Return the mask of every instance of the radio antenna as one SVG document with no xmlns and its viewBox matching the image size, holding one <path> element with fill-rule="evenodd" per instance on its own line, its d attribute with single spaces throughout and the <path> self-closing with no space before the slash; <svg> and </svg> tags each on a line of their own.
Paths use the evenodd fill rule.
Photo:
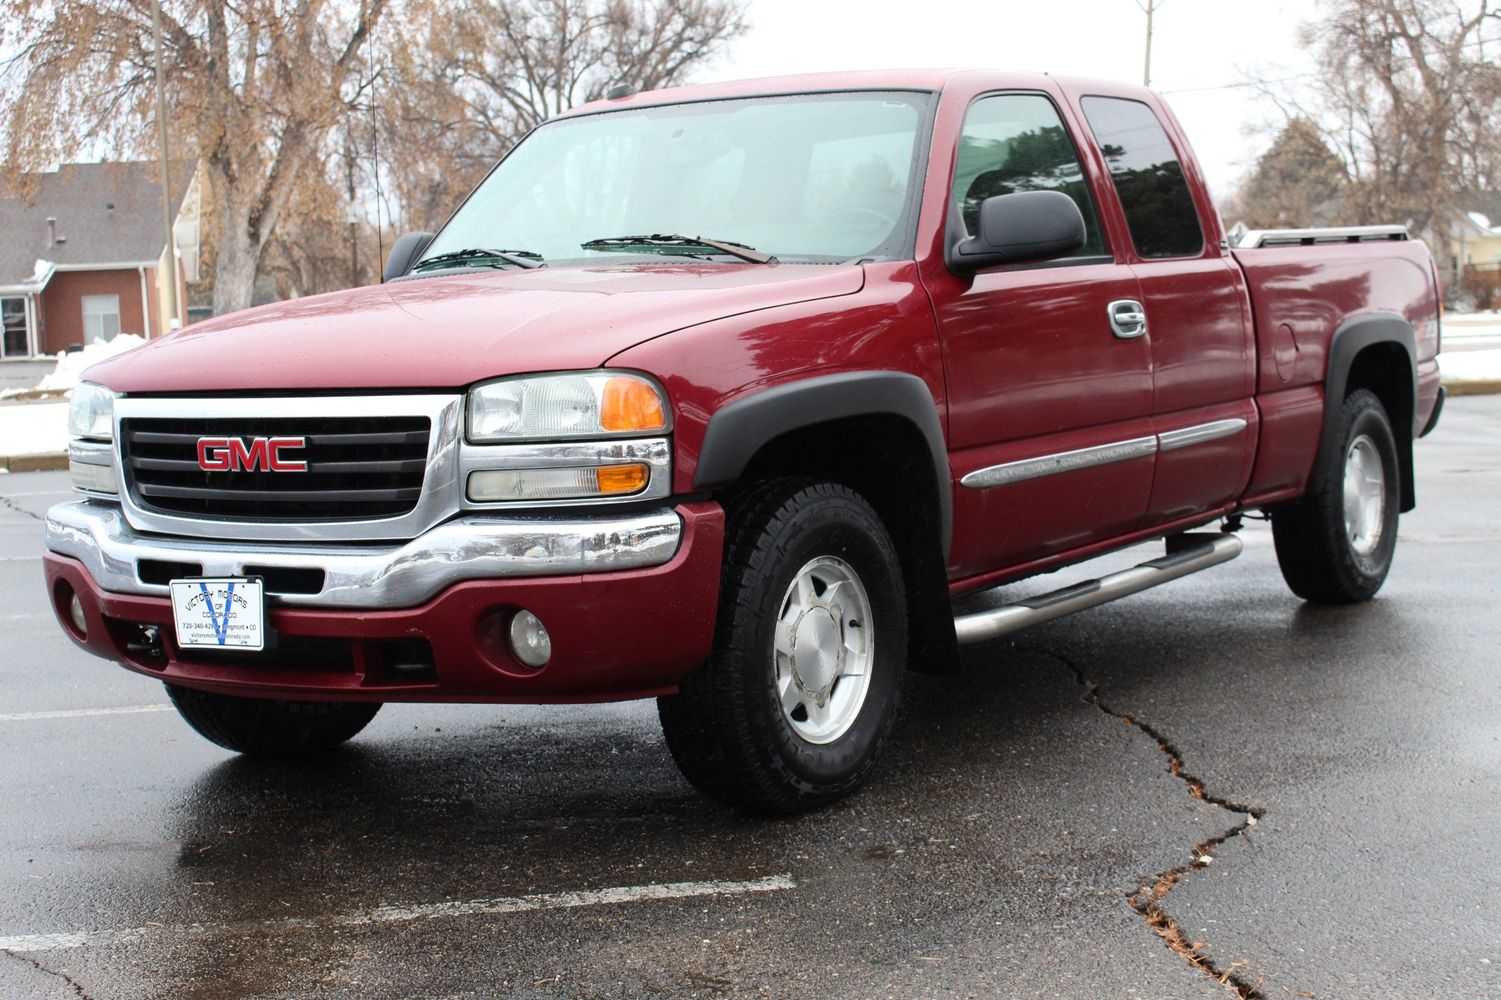
<svg viewBox="0 0 1501 1000">
<path fill-rule="evenodd" d="M 380 164 L 378 147 L 377 102 L 377 79 L 374 66 L 375 22 L 371 21 L 366 42 L 367 70 L 369 77 L 370 93 L 368 106 L 372 140 L 372 155 L 376 203 L 375 208 L 375 223 L 378 247 L 378 255 L 376 259 L 376 267 L 382 283 L 384 279 L 384 266 L 385 258 L 381 220 L 382 193 Z"/>
</svg>

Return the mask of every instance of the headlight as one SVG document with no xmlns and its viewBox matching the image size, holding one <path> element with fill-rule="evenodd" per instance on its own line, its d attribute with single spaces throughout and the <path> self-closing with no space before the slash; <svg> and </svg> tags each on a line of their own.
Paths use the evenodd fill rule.
<svg viewBox="0 0 1501 1000">
<path fill-rule="evenodd" d="M 531 440 L 581 439 L 661 433 L 669 429 L 665 396 L 655 383 L 642 376 L 610 372 L 593 372 L 521 377 L 486 383 L 471 390 L 468 397 L 468 440 L 479 443 Z"/>
<path fill-rule="evenodd" d="M 68 429 L 70 436 L 97 440 L 110 441 L 113 436 L 113 403 L 116 394 L 100 385 L 80 381 L 71 392 L 68 419 Z"/>
</svg>

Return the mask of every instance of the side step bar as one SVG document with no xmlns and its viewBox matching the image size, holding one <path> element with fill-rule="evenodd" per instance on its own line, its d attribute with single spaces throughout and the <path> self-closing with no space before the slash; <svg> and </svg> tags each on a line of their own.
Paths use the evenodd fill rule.
<svg viewBox="0 0 1501 1000">
<path fill-rule="evenodd" d="M 991 640 L 1028 627 L 1101 605 L 1169 582 L 1229 561 L 1242 553 L 1244 543 L 1234 534 L 1205 534 L 1174 535 L 1167 540 L 1168 555 L 1107 576 L 1063 588 L 1013 604 L 956 617 L 955 624 L 958 642 L 965 645 Z"/>
</svg>

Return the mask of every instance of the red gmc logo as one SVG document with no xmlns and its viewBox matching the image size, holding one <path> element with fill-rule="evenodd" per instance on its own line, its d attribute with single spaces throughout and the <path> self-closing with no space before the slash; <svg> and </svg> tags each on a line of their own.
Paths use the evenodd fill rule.
<svg viewBox="0 0 1501 1000">
<path fill-rule="evenodd" d="M 199 467 L 206 472 L 261 471 L 276 472 L 307 472 L 307 462 L 282 458 L 283 449 L 299 449 L 306 446 L 305 437 L 257 437 L 248 439 L 219 437 L 204 437 L 197 440 L 197 454 Z"/>
</svg>

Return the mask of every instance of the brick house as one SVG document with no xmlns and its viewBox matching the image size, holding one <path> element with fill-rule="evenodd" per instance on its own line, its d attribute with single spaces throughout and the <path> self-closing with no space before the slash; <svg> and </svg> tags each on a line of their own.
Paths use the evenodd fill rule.
<svg viewBox="0 0 1501 1000">
<path fill-rule="evenodd" d="M 172 186 L 174 229 L 179 251 L 176 267 L 169 270 L 164 232 L 159 169 L 151 162 L 64 164 L 58 170 L 29 175 L 0 203 L 0 317 L 3 321 L 0 361 L 51 356 L 97 339 L 108 340 L 123 332 L 151 337 L 169 331 L 179 321 L 168 315 L 168 289 L 162 277 L 175 271 L 180 316 L 187 281 L 196 280 L 199 244 L 200 187 L 192 164 L 174 164 Z"/>
</svg>

